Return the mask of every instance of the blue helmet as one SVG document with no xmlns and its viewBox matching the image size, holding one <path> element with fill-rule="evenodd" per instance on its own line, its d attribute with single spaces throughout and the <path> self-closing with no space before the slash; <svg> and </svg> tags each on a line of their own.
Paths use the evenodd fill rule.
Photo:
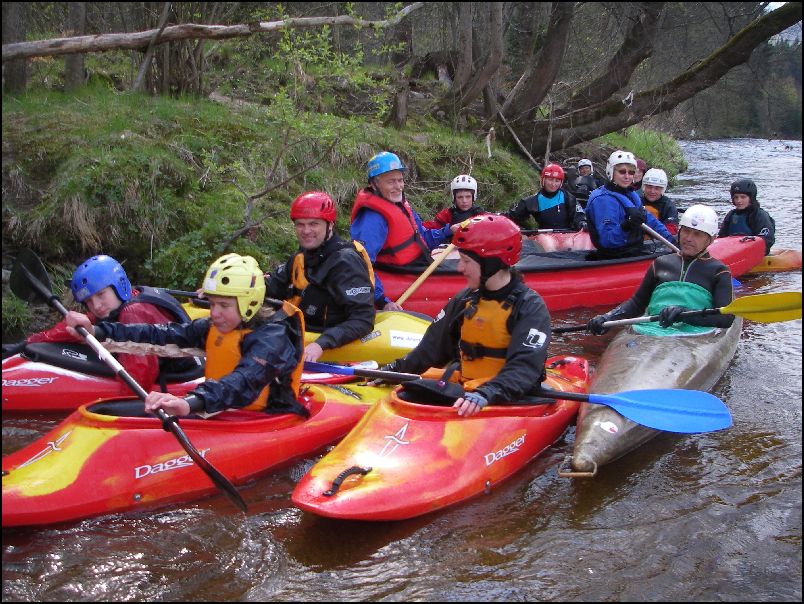
<svg viewBox="0 0 804 604">
<path fill-rule="evenodd" d="M 131 284 L 121 264 L 112 257 L 105 255 L 100 255 L 92 257 L 79 265 L 75 271 L 71 283 L 71 289 L 74 299 L 82 304 L 88 298 L 107 287 L 113 287 L 121 301 L 125 302 L 132 298 L 132 289 Z"/>
<path fill-rule="evenodd" d="M 403 171 L 407 169 L 396 154 L 386 151 L 382 151 L 369 160 L 367 173 L 369 181 L 373 178 L 379 175 L 390 171 L 399 170 Z"/>
</svg>

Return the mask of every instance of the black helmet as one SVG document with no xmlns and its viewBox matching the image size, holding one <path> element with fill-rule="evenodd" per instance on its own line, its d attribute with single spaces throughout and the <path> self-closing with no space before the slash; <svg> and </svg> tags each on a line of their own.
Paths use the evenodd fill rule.
<svg viewBox="0 0 804 604">
<path fill-rule="evenodd" d="M 744 194 L 748 195 L 752 204 L 755 204 L 757 200 L 757 188 L 755 182 L 749 179 L 740 179 L 732 182 L 730 189 L 730 196 L 732 197 L 736 194 Z"/>
</svg>

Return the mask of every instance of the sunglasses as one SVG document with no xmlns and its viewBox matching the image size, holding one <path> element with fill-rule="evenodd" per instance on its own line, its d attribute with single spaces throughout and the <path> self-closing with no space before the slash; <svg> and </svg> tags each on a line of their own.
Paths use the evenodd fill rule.
<svg viewBox="0 0 804 604">
<path fill-rule="evenodd" d="M 635 170 L 620 169 L 616 170 L 616 172 L 621 175 L 629 174 L 629 175 L 633 176 L 637 173 L 636 172 Z"/>
</svg>

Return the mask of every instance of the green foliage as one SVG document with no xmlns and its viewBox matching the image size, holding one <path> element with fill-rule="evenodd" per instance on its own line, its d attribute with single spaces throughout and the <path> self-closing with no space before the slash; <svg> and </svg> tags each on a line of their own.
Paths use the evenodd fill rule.
<svg viewBox="0 0 804 604">
<path fill-rule="evenodd" d="M 679 146 L 671 136 L 654 130 L 650 130 L 639 126 L 635 126 L 619 132 L 609 134 L 598 139 L 611 147 L 630 151 L 637 157 L 644 160 L 649 167 L 663 168 L 670 178 L 687 169 L 687 163 Z"/>
<path fill-rule="evenodd" d="M 33 316 L 28 305 L 9 292 L 4 292 L 2 299 L 2 332 L 4 341 L 20 339 L 23 335 L 31 322 Z"/>
</svg>

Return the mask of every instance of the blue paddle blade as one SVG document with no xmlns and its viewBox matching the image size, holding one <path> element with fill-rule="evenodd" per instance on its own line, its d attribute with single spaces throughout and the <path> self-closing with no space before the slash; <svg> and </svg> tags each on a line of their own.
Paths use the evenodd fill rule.
<svg viewBox="0 0 804 604">
<path fill-rule="evenodd" d="M 697 433 L 714 431 L 729 428 L 732 424 L 732 418 L 729 410 L 719 398 L 709 393 L 695 390 L 666 389 L 662 390 L 641 390 L 627 391 L 615 394 L 589 394 L 589 402 L 609 406 L 628 419 L 645 426 L 659 430 L 680 433 Z"/>
<path fill-rule="evenodd" d="M 308 361 L 305 361 L 304 366 L 304 370 L 308 372 L 325 373 L 329 373 L 341 375 L 355 375 L 355 370 L 349 367 L 338 365 Z"/>
</svg>

